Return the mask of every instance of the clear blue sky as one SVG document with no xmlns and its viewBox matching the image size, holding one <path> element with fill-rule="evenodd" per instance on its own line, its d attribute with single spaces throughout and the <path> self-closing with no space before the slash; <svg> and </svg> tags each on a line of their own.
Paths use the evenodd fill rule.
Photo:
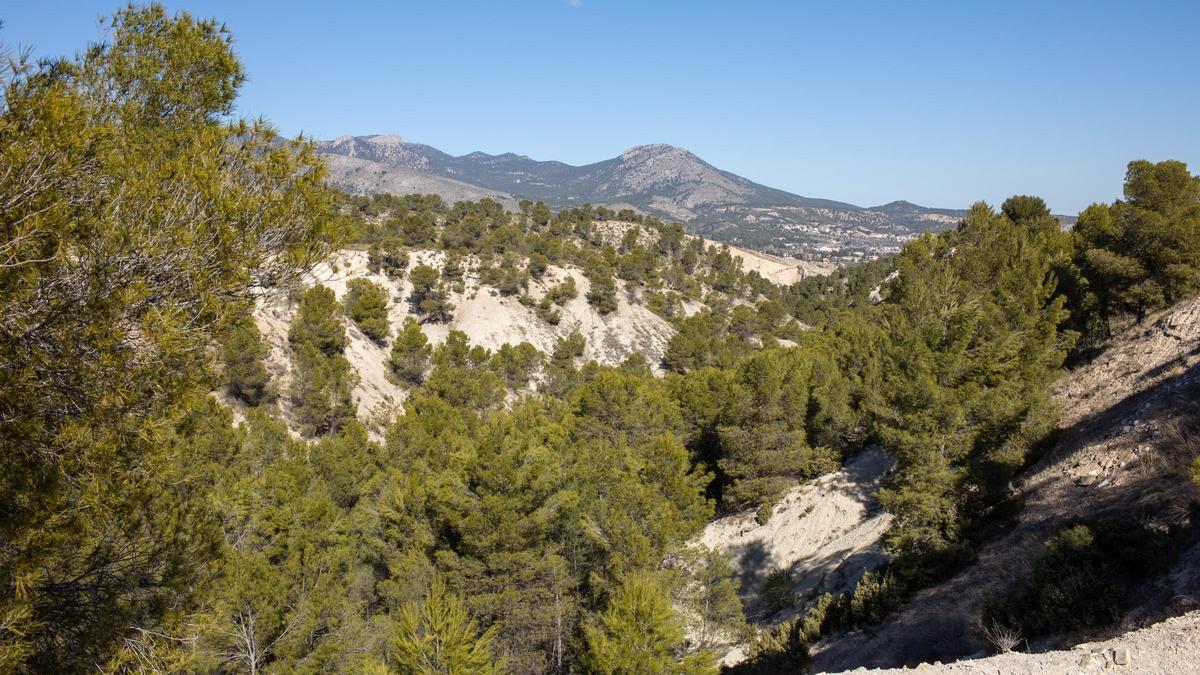
<svg viewBox="0 0 1200 675">
<path fill-rule="evenodd" d="M 1132 158 L 1181 159 L 1200 173 L 1200 2 L 879 2 L 568 0 L 340 3 L 169 1 L 168 7 L 216 17 L 230 25 L 249 76 L 239 104 L 243 114 L 267 116 L 285 133 L 330 138 L 343 134 L 396 133 L 455 154 L 509 151 L 579 164 L 610 158 L 628 146 L 659 141 L 688 148 L 715 165 L 763 183 L 801 194 L 873 205 L 897 199 L 950 208 L 1024 192 L 1044 196 L 1056 211 L 1066 213 L 1119 196 L 1125 163 Z M 72 53 L 99 37 L 96 18 L 121 3 L 8 0 L 0 8 L 3 43 L 31 47 L 40 56 Z"/>
</svg>

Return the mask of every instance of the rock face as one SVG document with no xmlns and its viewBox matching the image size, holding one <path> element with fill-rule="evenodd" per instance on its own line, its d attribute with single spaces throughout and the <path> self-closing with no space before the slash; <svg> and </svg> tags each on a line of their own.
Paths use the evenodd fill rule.
<svg viewBox="0 0 1200 675">
<path fill-rule="evenodd" d="M 354 193 L 380 191 L 402 194 L 421 189 L 443 195 L 448 201 L 472 197 L 471 192 L 505 201 L 523 198 L 543 201 L 555 209 L 589 204 L 634 209 L 669 220 L 683 221 L 694 233 L 777 253 L 846 262 L 898 250 L 903 241 L 926 229 L 939 230 L 952 226 L 965 212 L 960 210 L 932 209 L 901 201 L 870 209 L 832 200 L 805 197 L 771 188 L 714 167 L 685 149 L 663 144 L 636 146 L 611 159 L 578 167 L 555 161 L 540 161 L 512 153 L 494 155 L 478 152 L 456 157 L 426 145 L 405 142 L 398 136 L 345 136 L 318 144 L 321 152 L 332 158 L 330 173 L 332 183 Z M 454 182 L 418 181 L 421 175 Z"/>
</svg>

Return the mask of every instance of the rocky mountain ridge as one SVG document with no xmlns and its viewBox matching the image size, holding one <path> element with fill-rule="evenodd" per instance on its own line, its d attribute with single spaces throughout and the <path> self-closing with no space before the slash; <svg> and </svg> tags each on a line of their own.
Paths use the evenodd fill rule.
<svg viewBox="0 0 1200 675">
<path fill-rule="evenodd" d="M 320 151 L 330 159 L 330 182 L 343 189 L 358 194 L 380 191 L 396 193 L 421 187 L 452 200 L 468 190 L 510 204 L 521 198 L 544 202 L 557 209 L 591 204 L 615 209 L 630 208 L 668 220 L 682 221 L 695 233 L 769 252 L 810 260 L 853 261 L 898 251 L 903 242 L 924 230 L 943 230 L 955 224 L 965 211 L 927 208 L 903 201 L 867 208 L 839 201 L 806 197 L 762 185 L 715 167 L 683 148 L 662 144 L 636 146 L 611 159 L 577 167 L 558 161 L 541 161 L 513 153 L 494 155 L 478 152 L 456 157 L 427 145 L 407 142 L 395 135 L 344 137 L 318 143 Z"/>
</svg>

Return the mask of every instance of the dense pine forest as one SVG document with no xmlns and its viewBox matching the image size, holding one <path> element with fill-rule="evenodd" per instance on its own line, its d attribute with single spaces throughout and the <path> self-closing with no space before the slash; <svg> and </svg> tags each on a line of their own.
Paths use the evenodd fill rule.
<svg viewBox="0 0 1200 675">
<path fill-rule="evenodd" d="M 749 643 L 740 672 L 793 672 L 806 666 L 808 646 L 823 635 L 872 624 L 961 567 L 1020 510 L 1010 482 L 1037 457 L 1057 421 L 1048 390 L 1065 365 L 1089 360 L 1116 330 L 1200 291 L 1200 180 L 1178 161 L 1128 163 L 1122 200 L 1091 205 L 1067 231 L 1037 196 L 1013 196 L 997 208 L 977 202 L 954 230 L 915 237 L 900 254 L 783 287 L 745 270 L 729 250 L 686 234 L 681 224 L 593 206 L 557 211 L 526 201 L 513 213 L 488 200 L 447 204 L 435 196 L 350 196 L 329 190 L 309 139 L 283 139 L 265 122 L 231 118 L 244 74 L 224 25 L 151 6 L 121 9 L 110 19 L 108 39 L 68 58 L 31 63 L 13 57 L 3 74 L 0 113 L 0 672 L 715 673 L 718 644 Z M 753 509 L 763 518 L 790 487 L 836 469 L 861 449 L 878 445 L 894 463 L 878 499 L 895 520 L 885 539 L 890 560 L 845 595 L 826 597 L 803 615 L 761 631 L 748 623 L 728 559 L 694 542 L 713 516 Z M 465 276 L 518 301 L 549 327 L 559 325 L 563 303 L 581 296 L 603 318 L 632 301 L 660 316 L 674 331 L 660 363 L 635 353 L 618 365 L 585 360 L 584 336 L 569 333 L 546 353 L 528 343 L 485 349 L 457 330 L 434 342 L 423 329 L 450 321 Z M 386 373 L 406 397 L 386 420 L 363 420 L 350 396 L 358 376 L 345 355 L 350 327 L 387 349 Z M 1060 594 L 1057 607 L 1031 593 L 995 601 L 994 619 L 1049 632 L 1064 605 L 1083 621 L 1111 620 L 1082 597 Z M 268 350 L 253 317 L 256 302 L 284 296 L 296 309 L 287 334 L 291 376 L 281 383 L 263 363 Z M 371 267 L 393 283 L 356 279 L 342 296 L 305 276 L 344 249 L 365 250 Z M 1170 533 L 1135 533 L 1143 555 L 1166 555 Z M 533 288 L 551 268 L 581 270 L 587 286 L 570 279 Z M 403 324 L 389 321 L 387 308 L 398 301 L 412 306 Z M 1067 547 L 1079 531 L 1056 535 Z"/>
</svg>

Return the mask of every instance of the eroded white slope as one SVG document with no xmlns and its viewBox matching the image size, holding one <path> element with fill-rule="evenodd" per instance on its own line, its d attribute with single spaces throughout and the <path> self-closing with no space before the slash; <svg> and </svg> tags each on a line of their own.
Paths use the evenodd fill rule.
<svg viewBox="0 0 1200 675">
<path fill-rule="evenodd" d="M 464 292 L 451 294 L 455 317 L 447 324 L 428 323 L 421 327 L 433 344 L 440 344 L 452 329 L 465 332 L 471 343 L 494 350 L 507 343 L 516 344 L 526 340 L 547 355 L 553 351 L 556 341 L 577 329 L 586 339 L 584 359 L 610 365 L 619 364 L 633 352 L 643 353 L 652 366 L 657 367 L 675 330 L 669 323 L 640 304 L 628 301 L 622 283 L 618 280 L 618 310 L 607 315 L 599 315 L 586 300 L 589 282 L 579 269 L 551 267 L 541 281 L 531 283 L 529 294 L 538 300 L 549 288 L 570 276 L 574 278 L 579 295 L 561 308 L 562 320 L 555 326 L 547 323 L 513 297 L 503 297 L 493 288 L 480 285 L 476 274 L 469 272 L 464 277 Z M 388 378 L 386 363 L 391 344 L 378 345 L 369 339 L 347 318 L 348 345 L 344 354 L 360 378 L 354 393 L 360 419 L 369 420 L 403 401 L 406 391 Z M 408 298 L 413 289 L 407 279 L 395 283 L 382 274 L 367 271 L 367 252 L 346 250 L 316 267 L 306 280 L 307 287 L 320 283 L 332 289 L 339 299 L 343 299 L 351 279 L 367 278 L 393 291 L 388 316 L 394 332 L 412 312 Z M 261 299 L 254 316 L 270 352 L 266 364 L 278 391 L 286 392 L 291 380 L 291 354 L 286 334 L 298 308 L 280 293 Z M 409 270 L 422 263 L 440 269 L 445 261 L 443 251 L 417 251 L 410 254 Z M 285 396 L 280 400 L 287 410 Z"/>
</svg>

